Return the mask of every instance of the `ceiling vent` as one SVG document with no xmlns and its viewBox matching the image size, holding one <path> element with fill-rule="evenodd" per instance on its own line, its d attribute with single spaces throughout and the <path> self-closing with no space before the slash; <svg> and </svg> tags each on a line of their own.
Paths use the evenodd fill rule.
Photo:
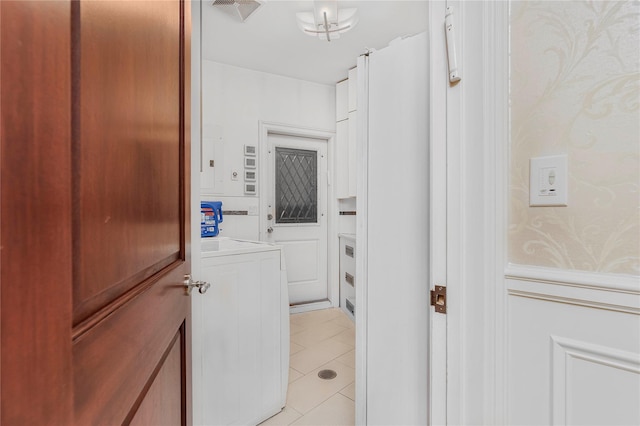
<svg viewBox="0 0 640 426">
<path fill-rule="evenodd" d="M 265 0 L 215 0 L 211 3 L 216 8 L 229 14 L 236 18 L 240 19 L 241 22 L 245 22 L 249 16 L 253 14 L 257 9 L 261 7 Z"/>
</svg>

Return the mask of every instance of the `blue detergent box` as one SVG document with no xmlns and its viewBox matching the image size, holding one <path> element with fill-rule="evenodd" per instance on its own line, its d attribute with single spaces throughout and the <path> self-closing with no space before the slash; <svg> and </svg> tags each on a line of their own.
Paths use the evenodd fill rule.
<svg viewBox="0 0 640 426">
<path fill-rule="evenodd" d="M 216 201 L 211 202 L 201 202 L 201 237 L 214 237 L 218 235 L 220 230 L 219 225 L 223 221 L 222 202 Z"/>
</svg>

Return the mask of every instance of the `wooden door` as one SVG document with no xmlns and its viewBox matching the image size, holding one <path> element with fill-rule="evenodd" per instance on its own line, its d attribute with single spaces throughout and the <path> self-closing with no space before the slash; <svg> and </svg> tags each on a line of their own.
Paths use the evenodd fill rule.
<svg viewBox="0 0 640 426">
<path fill-rule="evenodd" d="M 2 402 L 0 414 L 3 424 L 190 424 L 190 299 L 183 290 L 184 275 L 189 273 L 190 208 L 189 113 L 190 14 L 188 2 L 177 1 L 84 1 L 0 2 L 2 85 L 1 216 L 0 243 L 2 339 Z"/>
</svg>

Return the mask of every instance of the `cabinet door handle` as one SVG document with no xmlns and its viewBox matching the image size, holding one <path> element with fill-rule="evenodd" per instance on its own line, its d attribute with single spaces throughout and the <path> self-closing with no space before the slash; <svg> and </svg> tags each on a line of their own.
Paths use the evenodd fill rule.
<svg viewBox="0 0 640 426">
<path fill-rule="evenodd" d="M 347 273 L 345 273 L 345 281 L 351 285 L 352 286 L 354 286 L 354 278 L 351 274 Z"/>
<path fill-rule="evenodd" d="M 345 254 L 348 256 L 353 258 L 354 256 L 354 248 L 350 246 L 346 245 L 345 248 Z"/>
</svg>

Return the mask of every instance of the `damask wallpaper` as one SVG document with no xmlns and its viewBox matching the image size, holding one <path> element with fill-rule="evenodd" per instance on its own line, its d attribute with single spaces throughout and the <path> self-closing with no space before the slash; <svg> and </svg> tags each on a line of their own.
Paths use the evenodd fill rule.
<svg viewBox="0 0 640 426">
<path fill-rule="evenodd" d="M 509 259 L 511 263 L 577 270 L 640 275 L 640 1 L 513 1 L 511 5 L 511 133 Z M 568 207 L 529 207 L 529 158 L 556 154 L 568 154 L 569 179 Z"/>
</svg>

